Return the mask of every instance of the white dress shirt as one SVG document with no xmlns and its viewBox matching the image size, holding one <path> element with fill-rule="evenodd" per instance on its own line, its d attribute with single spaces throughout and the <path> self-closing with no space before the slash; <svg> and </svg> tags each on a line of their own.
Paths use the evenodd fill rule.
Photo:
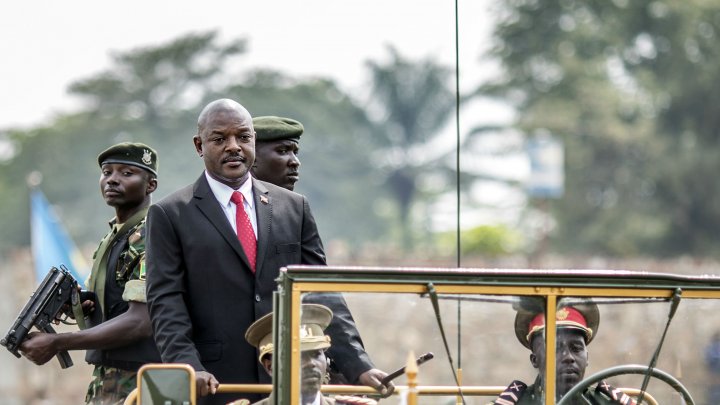
<svg viewBox="0 0 720 405">
<path fill-rule="evenodd" d="M 236 204 L 231 201 L 231 197 L 234 191 L 240 192 L 243 196 L 243 206 L 251 222 L 256 240 L 257 238 L 257 219 L 253 195 L 252 178 L 250 174 L 247 180 L 236 190 L 214 179 L 205 170 L 205 175 L 211 190 L 224 212 L 233 230 L 237 235 L 236 222 Z"/>
</svg>

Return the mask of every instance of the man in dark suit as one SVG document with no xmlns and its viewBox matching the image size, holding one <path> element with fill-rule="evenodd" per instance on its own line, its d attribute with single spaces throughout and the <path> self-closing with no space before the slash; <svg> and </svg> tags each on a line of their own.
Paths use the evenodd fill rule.
<svg viewBox="0 0 720 405">
<path fill-rule="evenodd" d="M 148 215 L 147 260 L 147 286 L 148 304 L 156 341 L 164 362 L 188 363 L 196 369 L 198 395 L 215 394 L 218 383 L 245 383 L 268 382 L 266 374 L 255 360 L 255 349 L 244 340 L 244 332 L 250 324 L 272 310 L 272 294 L 280 268 L 290 264 L 325 265 L 325 256 L 315 222 L 305 197 L 268 183 L 253 179 L 248 172 L 255 158 L 255 134 L 250 113 L 234 100 L 223 99 L 207 104 L 198 118 L 198 133 L 193 139 L 197 153 L 204 161 L 205 171 L 195 183 L 177 191 L 150 208 Z M 333 339 L 342 350 L 350 380 L 383 389 L 378 380 L 386 374 L 374 368 L 364 351 L 351 317 L 345 306 L 345 316 L 337 316 L 341 326 Z M 205 398 L 205 403 L 227 403 L 233 396 L 213 395 Z M 345 304 L 332 298 L 328 304 L 336 311 Z"/>
</svg>

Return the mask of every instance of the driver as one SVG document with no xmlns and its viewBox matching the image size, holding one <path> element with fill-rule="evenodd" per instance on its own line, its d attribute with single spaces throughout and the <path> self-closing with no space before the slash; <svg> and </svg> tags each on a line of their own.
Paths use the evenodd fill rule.
<svg viewBox="0 0 720 405">
<path fill-rule="evenodd" d="M 566 393 L 582 380 L 588 363 L 587 345 L 591 342 L 597 333 L 599 322 L 599 312 L 596 304 L 589 302 L 580 304 L 566 305 L 561 301 L 556 312 L 557 339 L 556 358 L 556 401 L 560 400 Z M 492 404 L 504 405 L 519 404 L 544 404 L 543 388 L 545 379 L 545 313 L 541 310 L 519 309 L 515 319 L 515 333 L 521 344 L 531 350 L 530 361 L 534 368 L 538 369 L 538 375 L 534 383 L 529 386 L 518 380 L 513 381 L 499 397 L 494 400 Z M 612 387 L 603 381 L 593 389 L 588 389 L 582 394 L 588 401 L 577 403 L 635 405 L 635 401 L 621 391 Z"/>
</svg>

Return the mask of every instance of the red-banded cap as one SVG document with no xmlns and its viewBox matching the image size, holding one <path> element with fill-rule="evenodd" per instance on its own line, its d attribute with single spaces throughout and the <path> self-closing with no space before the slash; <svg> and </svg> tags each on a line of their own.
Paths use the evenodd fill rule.
<svg viewBox="0 0 720 405">
<path fill-rule="evenodd" d="M 575 329 L 581 331 L 585 337 L 586 344 L 590 343 L 597 333 L 599 325 L 599 312 L 596 304 L 589 301 L 579 304 L 565 305 L 561 302 L 556 313 L 556 327 L 559 329 Z M 543 331 L 545 327 L 545 316 L 544 312 L 530 311 L 520 309 L 517 314 L 515 321 L 515 332 L 518 339 L 524 347 L 531 348 L 532 337 Z"/>
</svg>

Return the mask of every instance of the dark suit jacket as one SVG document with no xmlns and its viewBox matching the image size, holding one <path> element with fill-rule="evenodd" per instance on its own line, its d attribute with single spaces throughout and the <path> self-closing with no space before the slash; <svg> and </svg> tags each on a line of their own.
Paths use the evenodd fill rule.
<svg viewBox="0 0 720 405">
<path fill-rule="evenodd" d="M 147 242 L 146 251 L 148 304 L 156 341 L 164 362 L 190 363 L 196 370 L 205 370 L 213 374 L 220 383 L 268 383 L 269 378 L 258 362 L 256 350 L 245 341 L 244 334 L 250 324 L 272 310 L 272 296 L 281 267 L 292 264 L 325 265 L 325 255 L 315 222 L 305 197 L 274 185 L 253 179 L 258 235 L 256 274 L 252 274 L 246 257 L 236 235 L 211 190 L 204 173 L 194 184 L 177 191 L 151 207 L 147 219 Z M 324 296 L 313 300 L 328 304 L 336 315 L 331 336 L 334 345 L 346 361 L 356 366 L 350 368 L 364 371 L 373 367 L 366 355 L 351 316 L 341 297 Z M 227 403 L 238 395 L 216 396 L 205 403 Z"/>
</svg>

